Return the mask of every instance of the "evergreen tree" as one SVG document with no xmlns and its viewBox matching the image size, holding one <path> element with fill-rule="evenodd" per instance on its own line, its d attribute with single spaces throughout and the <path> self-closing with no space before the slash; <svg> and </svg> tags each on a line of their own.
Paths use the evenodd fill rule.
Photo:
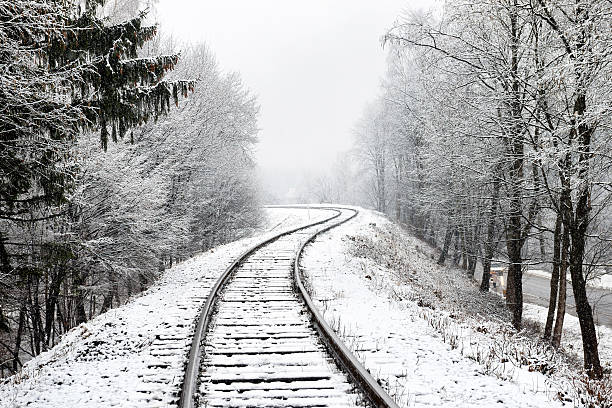
<svg viewBox="0 0 612 408">
<path fill-rule="evenodd" d="M 138 58 L 138 50 L 156 35 L 157 26 L 144 27 L 145 12 L 124 23 L 114 24 L 97 14 L 105 0 L 78 2 L 60 0 L 0 0 L 0 295 L 10 287 L 29 284 L 31 277 L 37 278 L 44 263 L 32 261 L 43 256 L 42 242 L 20 242 L 24 228 L 48 222 L 64 212 L 78 170 L 72 147 L 81 132 L 99 130 L 102 149 L 106 149 L 109 139 L 116 141 L 126 135 L 130 129 L 167 113 L 171 102 L 178 103 L 179 96 L 185 96 L 194 87 L 191 81 L 165 82 L 162 77 L 178 63 L 179 55 L 168 55 L 146 58 Z M 0 309 L 0 328 L 6 329 L 8 324 Z"/>
</svg>

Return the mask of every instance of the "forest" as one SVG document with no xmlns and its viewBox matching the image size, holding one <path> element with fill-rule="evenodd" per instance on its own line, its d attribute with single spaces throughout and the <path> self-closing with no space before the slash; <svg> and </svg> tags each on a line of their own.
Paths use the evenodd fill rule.
<svg viewBox="0 0 612 408">
<path fill-rule="evenodd" d="M 237 73 L 223 71 L 207 44 L 181 42 L 154 23 L 155 0 L 0 0 L 0 378 L 16 374 L 28 360 L 55 346 L 65 332 L 143 293 L 170 267 L 208 249 L 245 237 L 262 225 L 264 217 L 254 152 L 258 139 L 259 102 Z M 571 290 L 581 333 L 584 368 L 590 379 L 601 379 L 606 369 L 599 358 L 597 322 L 587 291 L 591 281 L 612 274 L 612 4 L 611 0 L 446 0 L 438 9 L 406 11 L 381 34 L 380 46 L 386 54 L 386 71 L 377 93 L 352 128 L 353 145 L 333 166 L 295 186 L 298 201 L 357 205 L 376 209 L 437 250 L 436 263 L 461 268 L 470 279 L 481 275 L 474 292 L 488 294 L 492 267 L 501 264 L 508 274 L 504 303 L 509 312 L 508 325 L 516 333 L 524 328 L 524 276 L 530 268 L 551 271 L 548 311 L 542 338 L 553 348 L 559 348 Z"/>
<path fill-rule="evenodd" d="M 111 1 L 98 0 L 80 1 L 46 0 L 26 1 L 0 0 L 0 377 L 17 372 L 27 360 L 54 346 L 64 332 L 138 295 L 158 278 L 164 269 L 199 252 L 246 235 L 260 223 L 259 195 L 254 183 L 252 149 L 257 140 L 258 102 L 235 73 L 222 73 L 212 52 L 203 44 L 182 44 L 160 31 L 157 25 L 149 23 L 151 9 L 138 0 Z"/>
<path fill-rule="evenodd" d="M 592 308 L 588 301 L 586 288 L 589 280 L 611 272 L 612 258 L 612 155 L 611 119 L 612 5 L 608 0 L 580 0 L 569 2 L 553 0 L 449 1 L 437 12 L 408 12 L 393 24 L 381 40 L 388 51 L 387 72 L 381 84 L 379 97 L 368 106 L 354 130 L 354 148 L 336 164 L 344 170 L 311 182 L 309 193 L 316 199 L 354 202 L 371 206 L 408 226 L 417 236 L 440 249 L 439 264 L 447 262 L 463 267 L 471 277 L 479 264 L 483 270 L 481 289 L 488 292 L 491 263 L 501 263 L 509 269 L 506 301 L 515 329 L 522 329 L 523 293 L 523 274 L 527 267 L 552 270 L 548 316 L 543 336 L 555 346 L 559 347 L 566 307 L 566 291 L 571 290 L 575 299 L 584 349 L 584 367 L 592 378 L 600 378 L 602 373 Z"/>
<path fill-rule="evenodd" d="M 381 81 L 379 96 L 368 104 L 353 130 L 354 147 L 340 156 L 331 168 L 307 179 L 300 195 L 304 200 L 351 203 L 374 208 L 407 226 L 414 234 L 440 250 L 438 262 L 462 267 L 471 278 L 478 267 L 482 267 L 481 290 L 489 291 L 491 264 L 501 264 L 508 269 L 506 300 L 514 329 L 522 329 L 523 275 L 529 267 L 551 270 L 548 316 L 543 335 L 554 347 L 560 347 L 568 291 L 572 290 L 582 333 L 585 369 L 595 378 L 601 377 L 602 369 L 598 354 L 596 327 L 587 295 L 588 282 L 612 272 L 612 147 L 611 126 L 612 3 L 605 0 L 581 0 L 570 2 L 552 0 L 448 1 L 438 10 L 404 12 L 380 39 L 387 52 L 387 72 Z"/>
</svg>

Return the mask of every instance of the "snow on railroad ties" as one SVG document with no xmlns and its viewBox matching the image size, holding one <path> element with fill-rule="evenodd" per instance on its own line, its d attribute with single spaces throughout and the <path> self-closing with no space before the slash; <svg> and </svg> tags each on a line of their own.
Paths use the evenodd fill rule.
<svg viewBox="0 0 612 408">
<path fill-rule="evenodd" d="M 301 263 L 318 304 L 328 320 L 373 375 L 378 379 L 401 406 L 493 407 L 555 407 L 563 405 L 555 397 L 556 392 L 548 386 L 547 377 L 528 366 L 518 367 L 509 362 L 497 364 L 494 358 L 485 359 L 485 352 L 490 353 L 492 347 L 501 346 L 489 332 L 505 326 L 494 312 L 489 318 L 474 319 L 451 311 L 450 303 L 465 304 L 466 309 L 479 310 L 489 304 L 480 300 L 478 290 L 469 284 L 462 287 L 458 280 L 449 278 L 446 289 L 433 274 L 451 274 L 448 269 L 438 267 L 432 259 L 432 252 L 419 241 L 402 232 L 383 217 L 372 211 L 361 210 L 360 215 L 354 220 L 320 237 L 306 250 Z M 374 261 L 361 252 L 360 245 L 369 240 L 386 246 L 394 245 L 385 241 L 384 231 L 390 228 L 401 235 L 407 246 L 390 249 Z M 413 264 L 398 272 L 394 266 L 393 251 L 405 251 Z M 488 325 L 487 320 L 495 321 Z"/>
<path fill-rule="evenodd" d="M 52 408 L 81 407 L 166 407 L 177 402 L 194 325 L 199 310 L 216 279 L 234 259 L 248 248 L 283 230 L 330 216 L 328 211 L 317 210 L 279 209 L 267 210 L 268 222 L 264 228 L 252 237 L 215 248 L 167 270 L 155 285 L 123 306 L 112 310 L 68 332 L 57 346 L 27 363 L 20 373 L 0 383 L 0 408 L 22 406 Z"/>
<path fill-rule="evenodd" d="M 305 305 L 293 289 L 293 259 L 295 253 L 305 239 L 322 226 L 315 226 L 303 231 L 279 238 L 254 252 L 241 262 L 222 291 L 205 340 L 205 349 L 199 384 L 200 393 L 197 399 L 202 407 L 310 407 L 317 406 L 340 407 L 360 407 L 361 394 L 350 384 L 348 377 L 340 371 L 325 349 L 309 319 Z"/>
</svg>

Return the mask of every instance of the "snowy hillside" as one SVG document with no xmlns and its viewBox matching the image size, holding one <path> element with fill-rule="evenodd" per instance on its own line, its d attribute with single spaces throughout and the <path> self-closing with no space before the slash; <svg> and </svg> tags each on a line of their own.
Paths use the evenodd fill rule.
<svg viewBox="0 0 612 408">
<path fill-rule="evenodd" d="M 402 406 L 489 407 L 493 406 L 524 407 L 564 406 L 559 396 L 580 407 L 578 389 L 572 383 L 581 384 L 577 373 L 580 365 L 580 331 L 576 317 L 567 314 L 563 345 L 567 354 L 557 353 L 540 341 L 536 326 L 542 327 L 546 317 L 546 309 L 526 303 L 527 329 L 517 335 L 511 326 L 507 310 L 501 298 L 492 293 L 484 295 L 466 278 L 465 271 L 438 266 L 434 259 L 434 253 L 427 245 L 411 236 L 379 213 L 362 209 L 360 215 L 353 221 L 334 230 L 317 240 L 306 251 L 302 264 L 309 278 L 313 293 L 325 315 L 369 369 Z M 609 369 L 612 363 L 612 330 L 600 325 L 600 352 L 605 365 Z"/>
<path fill-rule="evenodd" d="M 124 306 L 106 313 L 70 331 L 56 347 L 29 362 L 19 374 L 10 378 L 0 385 L 0 408 L 25 406 L 45 408 L 88 407 L 165 407 L 176 403 L 197 313 L 216 279 L 232 261 L 247 248 L 280 231 L 300 225 L 328 214 L 315 210 L 270 209 L 268 213 L 268 227 L 255 236 L 210 250 L 167 271 L 157 284 Z"/>
</svg>

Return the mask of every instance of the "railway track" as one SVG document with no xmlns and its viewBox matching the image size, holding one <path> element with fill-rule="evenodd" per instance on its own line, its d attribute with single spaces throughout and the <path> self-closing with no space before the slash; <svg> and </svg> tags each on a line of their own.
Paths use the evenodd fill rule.
<svg viewBox="0 0 612 408">
<path fill-rule="evenodd" d="M 358 211 L 347 209 L 325 208 L 331 213 L 328 218 L 278 235 L 250 249 L 234 261 L 216 282 L 201 312 L 191 347 L 179 404 L 181 408 L 204 407 L 354 407 L 359 406 L 398 407 L 350 352 L 327 324 L 314 306 L 302 282 L 299 261 L 303 248 L 320 234 L 353 218 Z"/>
</svg>

